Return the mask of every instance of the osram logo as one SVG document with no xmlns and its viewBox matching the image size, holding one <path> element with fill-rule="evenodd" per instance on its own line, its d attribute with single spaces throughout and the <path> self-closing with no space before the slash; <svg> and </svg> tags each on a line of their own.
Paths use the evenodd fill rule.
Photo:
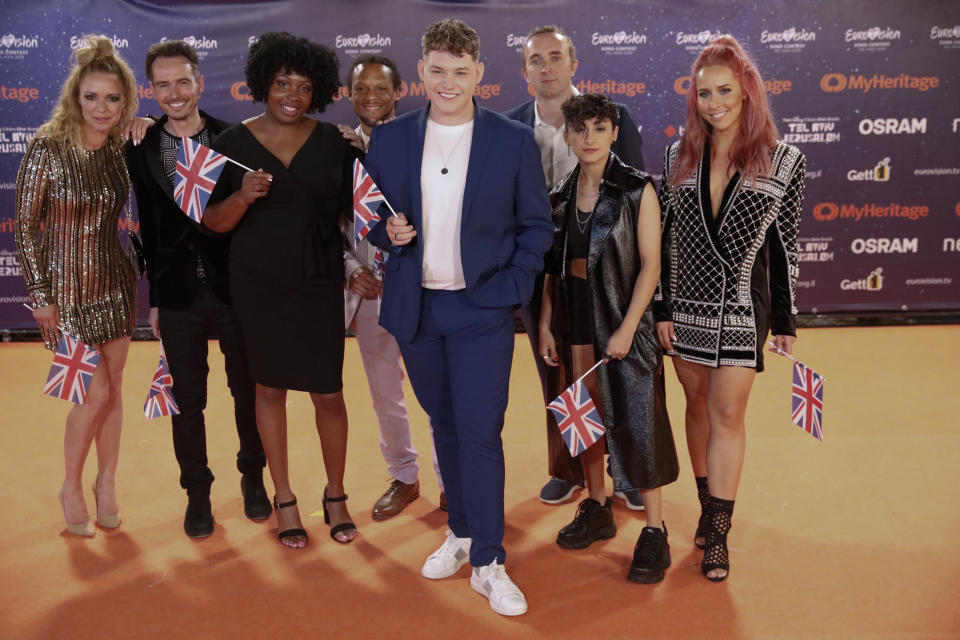
<svg viewBox="0 0 960 640">
<path fill-rule="evenodd" d="M 849 204 L 839 204 L 832 202 L 822 202 L 815 205 L 812 211 L 813 218 L 819 221 L 832 221 L 837 219 L 852 220 L 858 222 L 862 220 L 898 218 L 907 219 L 913 221 L 929 216 L 929 206 L 912 206 L 893 203 L 886 205 L 879 205 L 871 203 L 861 205 Z"/>
<path fill-rule="evenodd" d="M 894 76 L 889 76 L 882 74 L 867 76 L 861 74 L 855 75 L 846 75 L 839 73 L 828 73 L 822 76 L 820 83 L 821 90 L 828 93 L 835 93 L 847 90 L 868 93 L 875 90 L 901 90 L 925 92 L 939 87 L 941 79 L 937 76 L 914 76 L 904 73 Z"/>
<path fill-rule="evenodd" d="M 855 254 L 895 254 L 918 253 L 918 238 L 870 238 L 857 238 L 852 241 L 851 246 L 851 251 Z"/>
<path fill-rule="evenodd" d="M 875 119 L 864 119 L 859 122 L 858 129 L 861 135 L 889 135 L 912 134 L 925 134 L 927 131 L 927 118 L 877 118 Z"/>
</svg>

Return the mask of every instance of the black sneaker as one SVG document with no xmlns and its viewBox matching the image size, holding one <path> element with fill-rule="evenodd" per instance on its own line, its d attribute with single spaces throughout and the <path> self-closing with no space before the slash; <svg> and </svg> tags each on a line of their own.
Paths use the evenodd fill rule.
<svg viewBox="0 0 960 640">
<path fill-rule="evenodd" d="M 210 536 L 214 530 L 214 520 L 212 514 L 209 493 L 188 493 L 188 503 L 184 520 L 184 529 L 187 535 L 192 538 L 204 538 Z"/>
<path fill-rule="evenodd" d="M 636 545 L 632 562 L 627 577 L 629 581 L 646 584 L 658 583 L 663 580 L 666 570 L 671 564 L 668 541 L 668 535 L 665 523 L 662 523 L 662 529 L 653 527 L 644 527 Z"/>
<path fill-rule="evenodd" d="M 573 521 L 562 529 L 560 531 L 556 540 L 558 545 L 567 549 L 582 549 L 599 540 L 612 538 L 616 533 L 616 526 L 613 519 L 612 504 L 610 498 L 606 498 L 604 505 L 588 497 L 579 503 L 577 513 Z"/>
<path fill-rule="evenodd" d="M 245 516 L 253 520 L 264 520 L 270 517 L 273 510 L 263 483 L 262 470 L 244 472 L 241 479 L 241 490 L 243 499 Z"/>
</svg>

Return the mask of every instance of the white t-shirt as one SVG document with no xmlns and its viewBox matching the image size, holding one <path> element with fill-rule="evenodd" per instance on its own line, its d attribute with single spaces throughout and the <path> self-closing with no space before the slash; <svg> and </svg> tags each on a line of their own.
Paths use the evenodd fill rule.
<svg viewBox="0 0 960 640">
<path fill-rule="evenodd" d="M 422 286 L 429 289 L 460 290 L 466 286 L 462 268 L 460 239 L 463 198 L 472 140 L 473 120 L 461 125 L 441 125 L 428 118 L 421 165 L 422 223 L 418 238 L 423 243 Z"/>
</svg>

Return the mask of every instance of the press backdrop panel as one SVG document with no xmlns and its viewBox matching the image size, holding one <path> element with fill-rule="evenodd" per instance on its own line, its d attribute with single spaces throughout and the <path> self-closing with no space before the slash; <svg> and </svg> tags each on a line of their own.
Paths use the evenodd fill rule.
<svg viewBox="0 0 960 640">
<path fill-rule="evenodd" d="M 643 134 L 646 169 L 659 178 L 664 148 L 680 135 L 691 62 L 711 37 L 726 32 L 736 35 L 758 59 L 783 137 L 808 155 L 807 193 L 800 233 L 800 310 L 822 312 L 960 309 L 960 95 L 960 3 L 949 1 L 850 0 L 795 3 L 760 0 L 697 3 L 580 1 L 450 3 L 374 0 L 312 2 L 306 0 L 198 5 L 166 2 L 163 8 L 146 2 L 30 0 L 15 8 L 4 2 L 0 40 L 0 329 L 34 326 L 22 303 L 27 300 L 13 238 L 15 177 L 28 140 L 49 113 L 64 78 L 70 53 L 92 32 L 109 36 L 137 73 L 142 113 L 159 114 L 141 66 L 147 46 L 164 38 L 184 38 L 196 44 L 207 83 L 202 108 L 224 119 L 240 120 L 260 112 L 243 83 L 243 66 L 248 47 L 262 31 L 287 30 L 334 47 L 344 68 L 359 53 L 378 52 L 396 59 L 404 79 L 400 112 L 419 107 L 425 98 L 416 73 L 422 29 L 442 17 L 459 17 L 479 30 L 486 69 L 477 97 L 487 107 L 501 111 L 531 98 L 520 73 L 522 37 L 533 26 L 556 23 L 571 33 L 581 62 L 574 82 L 581 91 L 601 91 L 629 105 Z M 338 123 L 355 123 L 350 103 L 341 97 L 319 118 Z"/>
</svg>

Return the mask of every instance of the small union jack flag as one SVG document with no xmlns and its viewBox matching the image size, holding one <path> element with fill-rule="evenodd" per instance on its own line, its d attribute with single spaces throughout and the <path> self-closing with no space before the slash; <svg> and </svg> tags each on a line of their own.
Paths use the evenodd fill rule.
<svg viewBox="0 0 960 640">
<path fill-rule="evenodd" d="M 363 240 L 375 224 L 381 220 L 377 210 L 379 206 L 385 199 L 379 188 L 368 174 L 360 161 L 357 158 L 354 162 L 353 179 L 353 201 L 355 234 L 356 242 Z"/>
<path fill-rule="evenodd" d="M 218 153 L 196 141 L 186 137 L 181 140 L 175 172 L 174 199 L 187 216 L 199 224 L 212 191 L 227 161 L 226 156 Z"/>
<path fill-rule="evenodd" d="M 172 388 L 173 382 L 166 359 L 162 354 L 157 368 L 154 374 L 144 409 L 145 416 L 149 419 L 181 414 L 173 395 Z"/>
<path fill-rule="evenodd" d="M 61 332 L 61 337 L 56 349 L 53 360 L 44 389 L 45 394 L 79 404 L 83 404 L 91 380 L 98 364 L 100 356 L 99 352 L 65 332 Z"/>
<path fill-rule="evenodd" d="M 572 456 L 577 456 L 588 448 L 604 435 L 605 431 L 601 418 L 589 394 L 583 384 L 582 380 L 578 380 L 547 406 L 554 416 L 560 429 L 562 438 L 567 445 Z"/>
<path fill-rule="evenodd" d="M 379 280 L 383 281 L 384 266 L 389 256 L 380 249 L 378 248 L 375 253 L 372 272 L 375 277 Z"/>
<path fill-rule="evenodd" d="M 792 402 L 792 421 L 818 440 L 823 441 L 822 426 L 823 398 L 823 377 L 799 361 L 795 361 L 793 369 Z"/>
</svg>

